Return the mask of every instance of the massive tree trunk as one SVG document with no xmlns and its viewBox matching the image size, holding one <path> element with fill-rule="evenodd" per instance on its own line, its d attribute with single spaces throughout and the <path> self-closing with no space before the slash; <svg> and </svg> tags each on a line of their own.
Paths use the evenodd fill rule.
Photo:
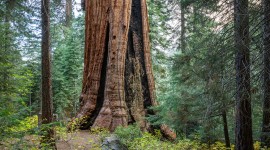
<svg viewBox="0 0 270 150">
<path fill-rule="evenodd" d="M 42 113 L 41 120 L 42 124 L 47 125 L 53 121 L 52 106 L 52 97 L 51 76 L 51 71 L 50 50 L 50 18 L 49 20 L 50 12 L 49 10 L 50 0 L 41 0 L 41 15 L 42 19 L 41 23 L 42 29 L 42 41 L 41 45 L 42 51 L 42 98 Z M 46 128 L 43 132 L 42 134 L 44 134 L 43 137 L 42 142 L 48 144 L 49 147 L 55 148 L 54 135 L 54 134 L 53 130 L 49 128 L 49 129 Z"/>
<path fill-rule="evenodd" d="M 85 1 L 86 18 L 85 41 L 84 71 L 83 78 L 83 87 L 80 102 L 81 105 L 76 117 L 80 119 L 80 129 L 86 129 L 90 127 L 99 127 L 106 128 L 112 131 L 118 126 L 126 126 L 135 122 L 139 124 L 142 130 L 149 130 L 153 129 L 145 119 L 145 116 L 156 113 L 149 109 L 150 106 L 156 106 L 154 90 L 154 83 L 152 71 L 149 40 L 149 30 L 146 3 L 146 0 L 94 0 L 89 1 Z M 161 126 L 163 133 L 172 137 L 175 136 L 166 126 Z"/>
<path fill-rule="evenodd" d="M 234 0 L 235 28 L 235 44 L 237 53 L 236 56 L 236 82 L 237 86 L 236 97 L 236 125 L 235 134 L 236 144 L 235 146 L 237 150 L 253 150 L 252 126 L 251 104 L 250 79 L 250 69 L 249 46 L 249 21 L 248 4 L 248 0 Z"/>
<path fill-rule="evenodd" d="M 268 0 L 263 0 L 264 18 L 263 18 L 264 23 L 263 40 L 264 61 L 264 90 L 263 109 L 263 115 L 262 130 L 261 141 L 264 146 L 270 147 L 270 1 Z"/>
</svg>

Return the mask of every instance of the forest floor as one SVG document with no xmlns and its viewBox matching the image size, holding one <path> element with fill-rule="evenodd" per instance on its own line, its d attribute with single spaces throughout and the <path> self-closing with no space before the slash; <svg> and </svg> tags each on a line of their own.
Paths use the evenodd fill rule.
<svg viewBox="0 0 270 150">
<path fill-rule="evenodd" d="M 136 136 L 135 132 L 129 129 L 121 130 L 121 133 L 115 134 L 120 135 L 120 138 L 125 141 L 127 145 L 130 149 L 145 150 L 143 149 L 154 150 L 191 150 L 189 149 L 196 150 L 229 150 L 225 146 L 225 144 L 221 142 L 217 142 L 211 145 L 207 145 L 207 144 L 196 141 L 188 140 L 189 139 L 176 141 L 174 142 L 164 141 L 146 132 L 139 136 L 140 137 Z M 56 142 L 57 150 L 101 150 L 102 143 L 105 138 L 111 136 L 110 132 L 97 130 L 96 131 L 84 130 L 78 130 L 71 133 L 65 132 L 67 131 L 63 128 L 56 130 Z M 21 138 L 8 138 L 4 141 L 0 141 L 0 150 L 15 150 L 19 149 L 24 150 L 40 150 L 40 137 L 36 134 L 29 134 L 31 135 L 26 135 Z M 254 150 L 267 150 L 260 147 L 260 143 L 255 141 L 254 146 Z M 234 145 L 231 146 L 230 150 L 235 150 Z"/>
<path fill-rule="evenodd" d="M 82 130 L 72 133 L 68 133 L 63 139 L 63 137 L 57 140 L 56 142 L 57 150 L 79 150 L 98 149 L 99 146 L 100 148 L 101 143 L 101 139 L 98 135 L 94 134 L 89 134 L 89 131 L 87 130 Z"/>
<path fill-rule="evenodd" d="M 56 142 L 57 150 L 90 150 L 88 149 L 94 150 L 101 149 L 102 137 L 102 135 L 94 133 L 90 133 L 90 131 L 88 130 L 78 130 L 78 131 L 70 133 L 64 132 L 66 133 L 57 133 L 56 136 Z M 0 150 L 21 149 L 26 149 L 37 150 L 41 147 L 40 146 L 39 144 L 40 140 L 39 136 L 35 135 L 26 135 L 21 139 L 13 138 L 6 141 L 0 143 Z"/>
</svg>

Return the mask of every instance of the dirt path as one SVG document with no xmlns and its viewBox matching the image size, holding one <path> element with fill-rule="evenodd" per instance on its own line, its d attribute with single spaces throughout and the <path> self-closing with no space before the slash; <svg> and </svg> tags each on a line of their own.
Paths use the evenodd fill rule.
<svg viewBox="0 0 270 150">
<path fill-rule="evenodd" d="M 101 133 L 92 133 L 88 130 L 81 130 L 71 133 L 61 132 L 63 133 L 57 133 L 56 136 L 56 142 L 57 150 L 100 150 L 102 136 L 106 136 L 105 135 Z M 7 139 L 4 141 L 0 142 L 0 150 L 21 149 L 27 149 L 38 150 L 40 147 L 40 140 L 38 135 L 27 135 L 22 138 L 23 139 L 15 138 L 11 138 Z"/>
<path fill-rule="evenodd" d="M 81 130 L 83 131 L 78 131 L 74 133 L 69 133 L 67 134 L 56 142 L 57 150 L 92 150 L 99 149 L 101 142 L 101 137 L 95 134 L 91 134 L 88 130 Z"/>
</svg>

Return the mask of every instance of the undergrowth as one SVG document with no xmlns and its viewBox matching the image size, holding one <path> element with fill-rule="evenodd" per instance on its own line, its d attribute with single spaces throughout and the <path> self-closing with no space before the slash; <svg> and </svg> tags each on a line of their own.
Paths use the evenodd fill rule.
<svg viewBox="0 0 270 150">
<path fill-rule="evenodd" d="M 159 130 L 155 130 L 154 135 L 147 132 L 142 132 L 137 125 L 131 125 L 127 127 L 120 127 L 116 128 L 114 134 L 119 138 L 120 142 L 127 146 L 128 150 L 234 150 L 234 145 L 226 149 L 225 143 L 218 141 L 210 145 L 208 144 L 202 143 L 198 140 L 183 139 L 172 142 L 164 140 Z M 0 149 L 15 150 L 19 149 L 24 150 L 36 150 L 40 149 L 40 127 L 38 127 L 38 120 L 37 116 L 27 117 L 18 124 L 9 128 L 4 129 L 11 134 L 0 140 Z M 111 134 L 108 130 L 100 128 L 93 128 L 89 131 L 89 135 L 91 135 L 95 138 L 88 140 L 88 145 L 91 145 L 91 150 L 101 150 L 101 143 L 103 142 L 104 138 L 110 136 Z M 56 135 L 55 137 L 57 141 L 68 142 L 77 138 L 86 138 L 84 137 L 77 137 L 76 134 L 77 130 L 75 130 L 71 133 L 68 133 L 67 129 L 65 124 L 59 124 L 54 128 Z M 262 148 L 260 142 L 255 141 L 254 146 L 254 150 L 266 150 L 266 148 Z M 84 145 L 77 142 L 76 149 L 85 149 Z"/>
<path fill-rule="evenodd" d="M 131 125 L 127 127 L 118 127 L 114 132 L 117 136 L 121 142 L 127 146 L 129 150 L 235 150 L 234 145 L 230 145 L 232 146 L 230 148 L 226 148 L 225 144 L 222 142 L 218 141 L 214 143 L 209 145 L 210 144 L 201 143 L 201 142 L 197 140 L 193 140 L 185 139 L 177 140 L 174 142 L 167 141 L 161 138 L 161 134 L 160 131 L 156 130 L 154 135 L 147 132 L 141 132 L 138 126 L 136 125 Z M 266 148 L 261 148 L 260 144 L 257 140 L 254 144 L 254 150 L 266 150 Z"/>
</svg>

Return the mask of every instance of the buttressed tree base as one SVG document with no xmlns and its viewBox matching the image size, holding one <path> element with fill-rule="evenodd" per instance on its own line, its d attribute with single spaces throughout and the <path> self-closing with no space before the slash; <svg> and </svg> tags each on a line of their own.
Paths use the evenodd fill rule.
<svg viewBox="0 0 270 150">
<path fill-rule="evenodd" d="M 108 129 L 113 132 L 117 126 L 126 126 L 129 124 L 137 123 L 144 131 L 150 131 L 156 128 L 160 128 L 162 132 L 166 137 L 175 139 L 176 134 L 164 125 L 157 127 L 153 127 L 146 121 L 145 117 L 150 114 L 156 114 L 153 110 L 147 108 L 157 105 L 154 92 L 154 80 L 152 71 L 149 38 L 149 29 L 146 2 L 146 0 L 92 0 L 90 1 L 85 1 L 86 20 L 85 39 L 85 48 L 84 65 L 83 86 L 80 101 L 80 108 L 75 118 L 79 119 L 79 125 L 81 129 L 87 129 L 90 127 L 99 127 Z"/>
</svg>

